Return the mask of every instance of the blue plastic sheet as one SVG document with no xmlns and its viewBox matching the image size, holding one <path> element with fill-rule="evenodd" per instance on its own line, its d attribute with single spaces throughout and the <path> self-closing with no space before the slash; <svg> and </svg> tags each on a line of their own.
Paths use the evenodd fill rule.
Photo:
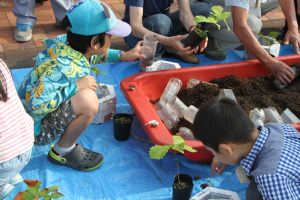
<svg viewBox="0 0 300 200">
<path fill-rule="evenodd" d="M 27 179 L 37 179 L 41 181 L 43 187 L 47 187 L 55 185 L 59 186 L 59 191 L 65 196 L 61 199 L 72 200 L 141 200 L 167 200 L 172 198 L 172 188 L 173 178 L 177 173 L 175 154 L 170 153 L 163 159 L 158 161 L 149 159 L 148 151 L 152 145 L 142 128 L 135 118 L 132 127 L 132 135 L 129 140 L 121 142 L 115 140 L 113 136 L 113 126 L 111 120 L 99 125 L 93 124 L 89 126 L 78 140 L 79 143 L 92 150 L 101 152 L 104 156 L 104 163 L 102 167 L 97 170 L 89 172 L 84 172 L 76 171 L 70 168 L 53 164 L 47 160 L 47 154 L 51 145 L 34 147 L 31 160 L 22 172 L 22 176 Z M 222 176 L 212 177 L 209 166 L 191 161 L 181 155 L 177 155 L 180 173 L 186 173 L 193 177 L 198 176 L 202 179 L 194 181 L 193 196 L 201 190 L 200 184 L 207 183 L 214 187 L 231 190 L 237 192 L 243 200 L 247 184 L 240 184 L 236 177 L 234 167 L 229 167 Z M 100 82 L 114 85 L 117 96 L 117 111 L 122 112 L 133 113 L 132 109 L 122 94 L 119 88 L 120 81 L 129 76 L 138 73 L 138 62 L 130 62 L 126 63 L 110 64 L 108 63 L 99 65 L 100 70 L 105 73 L 98 76 Z M 244 51 L 229 51 L 226 60 L 220 61 L 210 60 L 199 54 L 201 61 L 201 65 L 206 65 L 238 61 L 243 60 Z M 17 88 L 25 76 L 30 70 L 30 68 L 12 70 L 12 74 Z M 19 192 L 26 188 L 25 184 L 21 182 L 7 199 L 11 200 Z M 288 46 L 282 47 L 281 55 L 293 54 L 292 48 Z M 174 59 L 166 59 L 166 60 L 179 62 L 182 67 L 188 67 L 193 65 L 180 62 Z"/>
</svg>

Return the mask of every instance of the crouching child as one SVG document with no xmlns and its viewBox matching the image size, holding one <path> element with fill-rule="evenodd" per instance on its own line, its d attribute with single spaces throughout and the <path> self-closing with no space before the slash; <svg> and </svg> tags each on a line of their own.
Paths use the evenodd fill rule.
<svg viewBox="0 0 300 200">
<path fill-rule="evenodd" d="M 274 200 L 291 199 L 300 199 L 300 136 L 299 132 L 289 125 L 283 124 L 267 124 L 257 129 L 242 108 L 233 100 L 226 98 L 214 98 L 203 104 L 196 115 L 193 126 L 194 137 L 199 140 L 212 152 L 215 157 L 211 165 L 212 173 L 222 172 L 226 164 L 233 165 L 240 164 L 251 180 L 246 193 L 247 200 L 270 199 Z"/>
<path fill-rule="evenodd" d="M 112 36 L 126 37 L 132 31 L 128 24 L 118 20 L 110 8 L 105 4 L 97 0 L 85 0 L 79 1 L 70 8 L 66 15 L 66 21 L 69 28 L 67 34 L 58 36 L 53 39 L 48 39 L 44 41 L 46 49 L 37 55 L 36 60 L 36 65 L 24 82 L 19 90 L 19 94 L 27 111 L 34 120 L 35 143 L 39 145 L 45 145 L 60 137 L 58 141 L 54 146 L 50 148 L 48 155 L 49 160 L 56 164 L 63 165 L 79 170 L 88 171 L 96 169 L 103 163 L 103 157 L 100 153 L 89 150 L 79 144 L 76 143 L 77 139 L 90 124 L 98 110 L 98 100 L 96 94 L 96 82 L 94 77 L 90 76 L 90 68 L 92 64 L 107 61 L 114 62 L 135 60 L 141 57 L 141 46 L 140 42 L 134 49 L 126 52 L 110 49 Z"/>
</svg>

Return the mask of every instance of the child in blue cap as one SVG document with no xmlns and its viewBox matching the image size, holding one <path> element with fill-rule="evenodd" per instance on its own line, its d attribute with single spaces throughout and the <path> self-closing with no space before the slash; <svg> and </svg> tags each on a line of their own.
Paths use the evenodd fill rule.
<svg viewBox="0 0 300 200">
<path fill-rule="evenodd" d="M 69 27 L 67 35 L 61 35 L 53 39 L 47 39 L 44 41 L 46 49 L 37 55 L 36 60 L 36 65 L 19 89 L 19 95 L 22 100 L 27 112 L 30 114 L 34 121 L 35 143 L 39 145 L 44 145 L 49 143 L 61 135 L 57 143 L 51 147 L 48 156 L 49 160 L 56 164 L 68 166 L 78 170 L 89 171 L 97 168 L 103 163 L 103 156 L 99 153 L 87 149 L 79 144 L 75 144 L 77 139 L 90 124 L 98 110 L 98 99 L 96 95 L 96 82 L 94 77 L 90 76 L 90 70 L 91 64 L 107 61 L 111 62 L 126 61 L 131 61 L 143 57 L 141 54 L 141 43 L 130 51 L 124 52 L 117 50 L 109 49 L 111 42 L 111 36 L 117 36 L 124 37 L 131 33 L 131 29 L 128 24 L 118 20 L 110 8 L 105 4 L 97 0 L 85 0 L 79 1 L 71 7 L 66 16 Z"/>
</svg>

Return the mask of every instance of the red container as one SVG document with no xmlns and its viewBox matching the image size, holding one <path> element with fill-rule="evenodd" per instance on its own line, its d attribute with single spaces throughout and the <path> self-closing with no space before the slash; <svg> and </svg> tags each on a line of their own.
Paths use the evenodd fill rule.
<svg viewBox="0 0 300 200">
<path fill-rule="evenodd" d="M 172 143 L 172 135 L 168 129 L 164 125 L 155 111 L 153 105 L 150 101 L 157 100 L 161 95 L 170 78 L 174 77 L 181 79 L 184 87 L 190 79 L 199 79 L 205 81 L 209 81 L 213 79 L 220 78 L 230 75 L 235 75 L 244 78 L 268 74 L 267 70 L 256 60 L 249 61 L 207 66 L 185 68 L 179 69 L 149 72 L 140 73 L 124 79 L 121 83 L 121 89 L 134 110 L 139 120 L 147 134 L 154 144 L 163 145 Z M 192 140 L 187 140 L 184 142 L 199 151 L 196 153 L 185 152 L 185 156 L 192 160 L 207 163 L 211 161 L 212 155 L 204 146 L 200 141 Z M 277 58 L 280 60 L 288 64 L 292 64 L 296 62 L 300 62 L 300 55 L 293 55 Z M 158 126 L 152 126 L 148 123 L 154 120 L 159 122 Z"/>
</svg>

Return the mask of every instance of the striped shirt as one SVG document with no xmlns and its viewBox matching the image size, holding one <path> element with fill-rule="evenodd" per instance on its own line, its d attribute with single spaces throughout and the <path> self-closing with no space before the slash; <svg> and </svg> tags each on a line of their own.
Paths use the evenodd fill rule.
<svg viewBox="0 0 300 200">
<path fill-rule="evenodd" d="M 24 153 L 32 148 L 34 140 L 33 131 L 33 121 L 29 115 L 26 112 L 19 98 L 17 93 L 10 73 L 5 63 L 0 59 L 0 69 L 3 75 L 5 82 L 1 79 L 0 80 L 5 89 L 5 85 L 6 83 L 8 98 L 6 102 L 0 100 L 0 163 L 7 161 L 23 153 Z"/>
<path fill-rule="evenodd" d="M 275 128 L 271 131 L 270 126 L 265 126 L 262 128 L 259 136 L 251 151 L 241 162 L 242 167 L 244 168 L 248 175 L 252 176 L 257 184 L 257 188 L 262 195 L 263 199 L 272 200 L 300 200 L 300 134 L 293 127 L 286 125 L 279 125 L 281 131 L 277 133 L 274 132 Z M 258 172 L 254 173 L 253 171 L 260 168 Z M 271 141 L 270 137 L 275 137 Z"/>
</svg>

